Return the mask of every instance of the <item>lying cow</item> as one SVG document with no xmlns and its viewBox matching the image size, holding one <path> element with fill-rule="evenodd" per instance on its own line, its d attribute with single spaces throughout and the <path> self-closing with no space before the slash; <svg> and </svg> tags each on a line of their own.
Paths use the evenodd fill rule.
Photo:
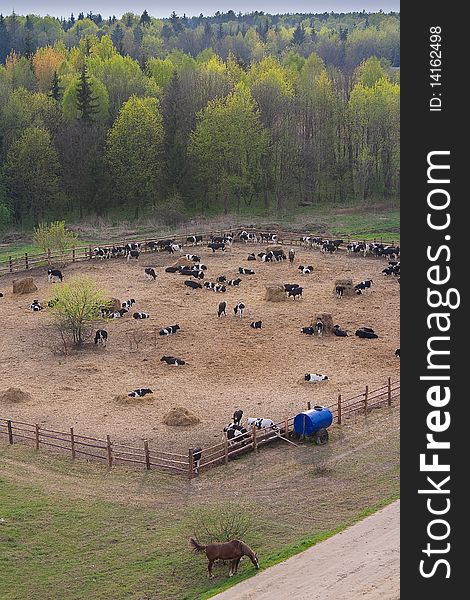
<svg viewBox="0 0 470 600">
<path fill-rule="evenodd" d="M 38 300 L 33 300 L 33 301 L 30 306 L 30 308 L 33 312 L 37 312 L 41 310 L 43 310 L 43 306 L 40 304 Z"/>
<path fill-rule="evenodd" d="M 321 381 L 328 380 L 328 376 L 320 374 L 314 373 L 308 373 L 304 375 L 304 380 L 310 382 L 316 382 Z"/>
<path fill-rule="evenodd" d="M 372 328 L 364 327 L 363 327 L 356 330 L 355 335 L 360 338 L 365 339 L 377 339 L 378 335 L 374 332 Z"/>
<path fill-rule="evenodd" d="M 149 317 L 151 316 L 147 313 L 141 312 L 134 312 L 133 314 L 133 318 L 137 320 L 150 318 Z"/>
<path fill-rule="evenodd" d="M 314 327 L 308 326 L 309 327 L 304 327 L 301 329 L 301 333 L 304 334 L 309 335 L 313 335 L 315 334 L 315 330 Z"/>
<path fill-rule="evenodd" d="M 165 362 L 169 365 L 177 366 L 181 366 L 186 364 L 184 360 L 182 359 L 176 358 L 172 356 L 163 356 L 160 360 L 161 362 Z"/>
<path fill-rule="evenodd" d="M 342 337 L 348 337 L 348 335 L 346 331 L 341 329 L 338 324 L 333 326 L 332 331 L 335 336 Z"/>
<path fill-rule="evenodd" d="M 303 288 L 301 287 L 296 287 L 287 292 L 288 297 L 293 297 L 294 299 L 295 300 L 298 295 L 299 298 L 302 297 L 303 292 Z"/>
<path fill-rule="evenodd" d="M 179 324 L 174 324 L 176 325 L 169 326 L 160 330 L 159 333 L 160 336 L 167 336 L 173 334 L 175 334 L 180 328 Z"/>
<path fill-rule="evenodd" d="M 255 322 L 251 322 L 250 327 L 254 329 L 261 329 L 262 327 L 262 321 L 253 321 Z"/>
<path fill-rule="evenodd" d="M 135 390 L 129 393 L 128 392 L 128 397 L 142 397 L 146 395 L 146 394 L 153 393 L 153 391 L 149 388 L 139 388 Z"/>
<path fill-rule="evenodd" d="M 249 275 L 254 275 L 255 273 L 256 272 L 252 269 L 245 268 L 240 266 L 238 270 L 240 274 Z"/>
<path fill-rule="evenodd" d="M 247 426 L 252 429 L 254 428 L 259 429 L 270 429 L 274 431 L 279 431 L 279 427 L 275 424 L 273 420 L 265 418 L 255 418 L 247 417 L 246 422 Z"/>
</svg>

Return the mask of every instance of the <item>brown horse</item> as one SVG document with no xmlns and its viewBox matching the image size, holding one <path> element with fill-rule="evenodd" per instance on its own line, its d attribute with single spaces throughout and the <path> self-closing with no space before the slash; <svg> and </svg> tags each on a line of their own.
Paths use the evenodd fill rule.
<svg viewBox="0 0 470 600">
<path fill-rule="evenodd" d="M 243 541 L 237 540 L 233 540 L 223 543 L 212 543 L 205 546 L 201 545 L 193 538 L 189 538 L 190 546 L 197 552 L 205 551 L 208 561 L 208 577 L 213 579 L 212 569 L 213 563 L 217 560 L 230 560 L 229 578 L 236 574 L 241 557 L 245 555 L 249 557 L 256 569 L 259 569 L 259 563 L 256 553 L 247 545 Z"/>
</svg>

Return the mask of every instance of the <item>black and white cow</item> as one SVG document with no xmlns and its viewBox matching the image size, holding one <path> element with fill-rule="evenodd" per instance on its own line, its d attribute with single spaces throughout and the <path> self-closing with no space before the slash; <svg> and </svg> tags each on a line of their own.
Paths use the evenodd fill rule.
<svg viewBox="0 0 470 600">
<path fill-rule="evenodd" d="M 221 317 L 222 315 L 226 316 L 226 314 L 227 302 L 223 301 L 224 302 L 220 302 L 218 306 L 218 317 Z"/>
<path fill-rule="evenodd" d="M 121 302 L 121 307 L 124 308 L 129 309 L 136 303 L 135 299 L 131 298 L 122 303 Z"/>
<path fill-rule="evenodd" d="M 166 364 L 174 366 L 181 366 L 186 364 L 184 360 L 182 359 L 176 358 L 172 356 L 164 356 L 159 360 L 162 362 L 166 362 Z"/>
<path fill-rule="evenodd" d="M 226 276 L 222 275 L 216 278 L 217 283 L 226 283 L 227 279 Z"/>
<path fill-rule="evenodd" d="M 369 289 L 371 289 L 371 287 L 374 283 L 372 279 L 368 280 L 364 280 L 354 286 L 354 288 L 356 292 L 356 294 L 361 294 L 364 290 Z"/>
<path fill-rule="evenodd" d="M 96 331 L 94 339 L 94 343 L 106 347 L 107 344 L 108 334 L 106 330 L 101 329 Z"/>
<path fill-rule="evenodd" d="M 160 336 L 167 336 L 173 334 L 175 334 L 180 328 L 181 327 L 177 324 L 170 326 L 160 330 L 159 333 Z"/>
<path fill-rule="evenodd" d="M 172 254 L 176 252 L 182 252 L 183 248 L 182 244 L 180 244 L 174 243 L 170 245 L 171 251 Z"/>
<path fill-rule="evenodd" d="M 137 260 L 139 258 L 140 252 L 139 250 L 133 249 L 134 250 L 129 250 L 127 253 L 127 261 L 129 262 L 130 259 L 133 258 Z"/>
<path fill-rule="evenodd" d="M 226 286 L 222 284 L 215 284 L 213 288 L 212 288 L 216 293 L 218 292 L 225 293 L 226 291 Z"/>
<path fill-rule="evenodd" d="M 202 284 L 191 280 L 185 280 L 184 285 L 192 289 L 202 289 Z"/>
<path fill-rule="evenodd" d="M 208 247 L 212 249 L 213 252 L 217 251 L 215 250 L 220 250 L 225 251 L 225 243 L 223 242 L 210 242 L 208 245 Z"/>
<path fill-rule="evenodd" d="M 101 260 L 106 259 L 104 258 L 109 259 L 111 255 L 111 250 L 108 248 L 97 247 L 93 249 L 93 258 L 100 258 Z"/>
<path fill-rule="evenodd" d="M 256 272 L 252 269 L 245 268 L 240 266 L 238 270 L 240 274 L 249 275 L 254 275 L 255 273 Z"/>
<path fill-rule="evenodd" d="M 207 270 L 207 266 L 203 264 L 199 263 L 195 264 L 191 267 L 195 270 L 203 270 L 203 271 Z"/>
<path fill-rule="evenodd" d="M 239 278 L 236 279 L 228 280 L 226 283 L 231 286 L 239 286 L 242 280 Z"/>
<path fill-rule="evenodd" d="M 0 292 L 0 298 L 4 297 L 4 293 L 2 292 Z"/>
<path fill-rule="evenodd" d="M 165 272 L 170 273 L 175 273 L 179 271 L 179 268 L 176 266 L 170 266 L 165 268 Z"/>
<path fill-rule="evenodd" d="M 244 303 L 237 303 L 237 304 L 234 308 L 234 312 L 235 316 L 239 316 L 241 320 L 242 316 L 243 317 L 246 306 Z"/>
<path fill-rule="evenodd" d="M 61 271 L 57 269 L 49 269 L 48 272 L 48 281 L 49 283 L 53 282 L 53 278 L 56 277 L 62 282 L 63 280 L 63 275 Z"/>
<path fill-rule="evenodd" d="M 296 283 L 294 284 L 284 284 L 284 289 L 286 293 L 294 289 L 294 288 L 298 288 L 300 287 L 298 283 L 297 285 Z"/>
<path fill-rule="evenodd" d="M 213 290 L 216 284 L 215 282 L 207 281 L 205 281 L 203 285 L 204 285 L 205 288 L 209 290 Z"/>
<path fill-rule="evenodd" d="M 317 319 L 317 321 L 314 327 L 317 335 L 320 337 L 322 337 L 324 330 L 324 324 L 322 320 L 321 319 Z"/>
<path fill-rule="evenodd" d="M 321 381 L 328 380 L 328 376 L 320 374 L 314 373 L 308 373 L 304 375 L 304 380 L 310 382 L 316 382 Z"/>
<path fill-rule="evenodd" d="M 314 335 L 315 331 L 314 327 L 308 326 L 309 327 L 305 327 L 301 328 L 301 333 L 303 334 L 310 335 Z"/>
<path fill-rule="evenodd" d="M 262 327 L 262 321 L 255 321 L 250 323 L 250 327 L 254 329 L 261 329 Z"/>
<path fill-rule="evenodd" d="M 233 418 L 233 423 L 237 425 L 240 425 L 243 414 L 243 410 L 241 409 L 236 409 L 238 410 L 234 411 Z"/>
<path fill-rule="evenodd" d="M 310 274 L 312 273 L 314 269 L 312 265 L 307 266 L 299 265 L 298 270 L 303 274 Z"/>
<path fill-rule="evenodd" d="M 250 261 L 256 261 L 256 258 L 255 253 L 251 253 L 253 254 L 249 254 L 247 260 Z"/>
<path fill-rule="evenodd" d="M 400 348 L 398 348 L 396 349 L 394 354 L 396 358 L 400 358 Z"/>
<path fill-rule="evenodd" d="M 152 268 L 145 268 L 144 272 L 146 278 L 156 280 L 156 273 L 154 269 Z"/>
<path fill-rule="evenodd" d="M 146 319 L 150 317 L 151 316 L 147 313 L 141 312 L 134 312 L 133 314 L 133 318 L 137 320 Z"/>
<path fill-rule="evenodd" d="M 297 297 L 301 298 L 303 293 L 303 288 L 299 286 L 297 287 L 295 287 L 287 292 L 288 298 L 291 297 L 295 298 L 294 299 L 294 301 Z"/>
<path fill-rule="evenodd" d="M 377 339 L 378 335 L 376 334 L 372 328 L 367 327 L 363 327 L 356 330 L 355 335 L 360 338 L 365 339 Z"/>
<path fill-rule="evenodd" d="M 200 461 L 202 456 L 202 448 L 198 447 L 192 449 L 193 465 L 195 475 L 199 474 Z"/>
<path fill-rule="evenodd" d="M 344 293 L 345 291 L 345 287 L 343 286 L 336 286 L 335 289 L 335 293 L 337 298 L 343 298 Z"/>
<path fill-rule="evenodd" d="M 333 326 L 332 331 L 335 336 L 342 337 L 348 337 L 347 331 L 341 329 L 339 325 L 334 325 L 334 328 Z"/>
<path fill-rule="evenodd" d="M 223 430 L 224 431 L 223 438 L 224 441 L 226 437 L 230 445 L 231 445 L 239 441 L 245 444 L 248 431 L 246 427 L 245 427 L 240 424 L 230 423 L 229 425 L 225 426 Z M 239 440 L 237 438 L 243 438 Z"/>
<path fill-rule="evenodd" d="M 249 233 L 245 231 L 243 231 L 239 234 L 239 238 L 245 242 L 246 245 L 248 242 L 257 243 L 258 239 L 255 233 Z"/>
<path fill-rule="evenodd" d="M 257 255 L 260 258 L 261 262 L 271 262 L 273 259 L 274 261 L 274 256 L 272 253 L 268 253 L 262 252 Z"/>
<path fill-rule="evenodd" d="M 336 245 L 332 242 L 328 241 L 324 241 L 321 247 L 321 252 L 326 253 L 332 254 L 338 249 Z"/>
<path fill-rule="evenodd" d="M 191 254 L 186 254 L 185 257 L 188 260 L 192 261 L 196 263 L 199 263 L 201 259 L 200 258 L 199 256 Z"/>
<path fill-rule="evenodd" d="M 305 245 L 309 245 L 311 242 L 311 237 L 309 236 L 303 236 L 300 238 L 300 242 Z"/>
<path fill-rule="evenodd" d="M 293 248 L 291 248 L 288 253 L 288 256 L 290 264 L 293 264 L 295 257 L 295 252 Z"/>
<path fill-rule="evenodd" d="M 262 418 L 257 418 L 247 417 L 246 422 L 247 426 L 251 429 L 255 428 L 258 429 L 266 429 L 268 430 L 279 431 L 279 429 L 272 419 Z"/>
<path fill-rule="evenodd" d="M 139 388 L 129 393 L 128 392 L 128 397 L 142 397 L 146 395 L 147 394 L 153 393 L 153 390 L 149 388 Z"/>
<path fill-rule="evenodd" d="M 187 237 L 186 241 L 189 245 L 190 242 L 193 246 L 203 242 L 203 236 L 201 235 L 193 235 L 188 237 Z"/>
<path fill-rule="evenodd" d="M 33 300 L 33 301 L 30 306 L 30 308 L 33 312 L 37 312 L 41 310 L 43 310 L 43 306 L 40 304 L 38 300 Z"/>
</svg>

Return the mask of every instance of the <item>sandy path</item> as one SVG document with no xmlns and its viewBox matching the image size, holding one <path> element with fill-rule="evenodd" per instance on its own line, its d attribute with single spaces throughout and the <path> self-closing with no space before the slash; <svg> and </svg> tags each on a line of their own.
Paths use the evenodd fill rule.
<svg viewBox="0 0 470 600">
<path fill-rule="evenodd" d="M 399 512 L 400 502 L 396 501 L 378 512 L 331 538 L 253 577 L 214 597 L 218 600 L 284 600 L 288 597 L 292 600 L 313 600 L 317 598 L 324 600 L 377 600 L 396 600 L 400 597 L 399 586 Z"/>
</svg>

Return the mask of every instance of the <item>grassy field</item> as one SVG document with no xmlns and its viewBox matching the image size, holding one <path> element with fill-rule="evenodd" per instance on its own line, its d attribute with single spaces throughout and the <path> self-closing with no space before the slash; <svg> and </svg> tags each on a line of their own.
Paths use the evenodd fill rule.
<svg viewBox="0 0 470 600">
<path fill-rule="evenodd" d="M 213 469 L 191 482 L 157 473 L 117 468 L 110 471 L 104 467 L 78 460 L 74 461 L 16 445 L 0 445 L 0 598 L 6 600 L 202 600 L 255 573 L 251 564 L 242 561 L 239 577 L 227 579 L 227 566 L 217 566 L 215 581 L 206 578 L 206 558 L 189 552 L 186 539 L 194 533 L 193 511 L 211 511 L 228 499 L 237 504 L 252 525 L 244 540 L 257 551 L 263 569 L 332 535 L 399 496 L 399 410 L 385 409 L 333 429 L 329 445 L 317 447 L 310 444 L 296 448 L 283 444 L 233 462 L 227 467 Z"/>
</svg>

